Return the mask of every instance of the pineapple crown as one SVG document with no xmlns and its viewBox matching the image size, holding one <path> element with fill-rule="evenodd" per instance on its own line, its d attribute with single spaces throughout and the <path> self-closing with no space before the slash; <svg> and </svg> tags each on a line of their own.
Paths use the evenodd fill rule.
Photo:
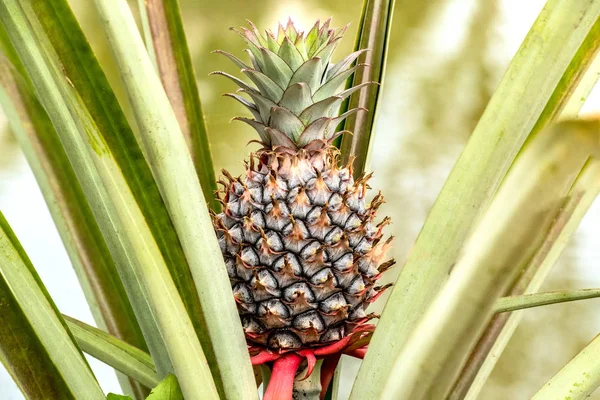
<svg viewBox="0 0 600 400">
<path fill-rule="evenodd" d="M 330 62 L 333 54 L 348 26 L 338 29 L 330 28 L 330 18 L 322 24 L 318 20 L 308 33 L 300 32 L 290 19 L 285 28 L 280 24 L 276 35 L 268 29 L 263 36 L 253 23 L 249 21 L 250 28 L 232 29 L 246 41 L 251 62 L 251 67 L 232 54 L 219 50 L 215 51 L 231 59 L 253 83 L 255 87 L 227 73 L 219 71 L 212 73 L 225 76 L 233 81 L 240 87 L 238 93 L 246 94 L 251 100 L 234 93 L 225 94 L 237 100 L 253 114 L 253 119 L 242 117 L 233 118 L 251 125 L 258 133 L 265 149 L 288 149 L 295 152 L 299 149 L 316 150 L 329 147 L 334 139 L 345 132 L 336 130 L 337 126 L 348 116 L 363 109 L 356 108 L 339 115 L 339 108 L 343 101 L 354 92 L 374 82 L 364 83 L 342 91 L 337 91 L 356 70 L 366 64 L 351 66 L 364 50 L 356 51 L 334 64 Z"/>
</svg>

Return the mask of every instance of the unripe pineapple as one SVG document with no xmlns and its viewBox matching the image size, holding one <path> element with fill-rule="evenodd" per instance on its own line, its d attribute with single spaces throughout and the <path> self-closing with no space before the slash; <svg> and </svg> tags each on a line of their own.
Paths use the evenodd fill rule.
<svg viewBox="0 0 600 400">
<path fill-rule="evenodd" d="M 333 65 L 329 61 L 345 30 L 329 29 L 329 20 L 321 25 L 318 21 L 306 35 L 298 31 L 291 22 L 276 35 L 268 31 L 263 37 L 254 26 L 237 32 L 247 41 L 252 66 L 247 65 L 235 56 L 219 51 L 231 59 L 254 84 L 255 88 L 226 73 L 216 72 L 232 79 L 249 99 L 233 94 L 229 94 L 249 109 L 255 119 L 236 118 L 252 126 L 259 133 L 262 149 L 251 155 L 244 178 L 235 178 L 223 171 L 229 182 L 223 182 L 222 200 L 224 212 L 213 217 L 246 336 L 251 345 L 278 351 L 324 346 L 341 340 L 374 316 L 364 310 L 385 288 L 374 286 L 381 273 L 392 265 L 393 261 L 381 262 L 390 240 L 382 240 L 382 229 L 389 221 L 388 217 L 375 224 L 376 211 L 384 199 L 378 193 L 368 206 L 365 201 L 368 176 L 353 180 L 351 165 L 341 168 L 337 164 L 337 152 L 331 142 L 343 132 L 336 132 L 336 127 L 348 114 L 359 111 L 355 109 L 338 116 L 338 110 L 343 100 L 364 85 L 338 92 L 358 66 L 349 69 L 362 51 L 355 52 Z"/>
</svg>

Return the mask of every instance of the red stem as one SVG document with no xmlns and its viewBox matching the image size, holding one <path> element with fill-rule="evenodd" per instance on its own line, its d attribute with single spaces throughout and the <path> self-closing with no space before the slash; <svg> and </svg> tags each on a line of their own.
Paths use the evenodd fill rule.
<svg viewBox="0 0 600 400">
<path fill-rule="evenodd" d="M 271 377 L 269 384 L 262 400 L 292 400 L 294 379 L 298 368 L 303 359 L 304 358 L 292 353 L 288 353 L 277 359 L 274 363 Z"/>
</svg>

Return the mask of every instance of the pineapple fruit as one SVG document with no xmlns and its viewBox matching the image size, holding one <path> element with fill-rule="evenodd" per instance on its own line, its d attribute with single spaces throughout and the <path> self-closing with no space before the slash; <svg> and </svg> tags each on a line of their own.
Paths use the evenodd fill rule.
<svg viewBox="0 0 600 400">
<path fill-rule="evenodd" d="M 244 177 L 237 178 L 223 171 L 227 181 L 219 182 L 225 187 L 220 196 L 224 211 L 213 218 L 247 340 L 251 348 L 281 353 L 297 350 L 318 348 L 337 343 L 363 327 L 375 315 L 366 313 L 367 306 L 377 298 L 385 288 L 376 286 L 376 282 L 382 273 L 394 264 L 393 260 L 381 263 L 391 239 L 383 240 L 383 227 L 389 223 L 388 217 L 375 224 L 376 210 L 384 202 L 380 192 L 368 205 L 365 200 L 369 175 L 354 179 L 351 164 L 339 168 L 337 149 L 331 144 L 341 133 L 335 129 L 346 116 L 362 110 L 355 109 L 338 116 L 338 111 L 344 99 L 367 84 L 339 91 L 358 66 L 351 67 L 362 51 L 354 52 L 335 64 L 329 62 L 346 29 L 331 29 L 327 20 L 323 25 L 317 22 L 305 36 L 290 22 L 275 35 L 269 31 L 263 37 L 251 22 L 250 29 L 235 30 L 247 41 L 251 66 L 224 51 L 217 51 L 232 60 L 253 83 L 254 87 L 224 72 L 214 72 L 231 79 L 241 87 L 238 93 L 247 95 L 248 99 L 236 94 L 228 94 L 246 107 L 254 118 L 236 117 L 258 131 L 262 148 L 250 156 Z"/>
</svg>

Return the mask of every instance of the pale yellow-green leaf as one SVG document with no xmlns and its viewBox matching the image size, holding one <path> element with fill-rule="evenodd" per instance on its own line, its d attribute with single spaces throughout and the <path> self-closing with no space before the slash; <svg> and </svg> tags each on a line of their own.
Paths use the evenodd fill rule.
<svg viewBox="0 0 600 400">
<path fill-rule="evenodd" d="M 47 114 L 35 96 L 27 79 L 23 76 L 24 70 L 15 56 L 10 60 L 0 54 L 0 104 L 32 170 L 69 256 L 97 325 L 139 347 L 147 349 L 142 333 L 118 273 L 114 262 L 100 231 L 67 156 Z M 143 396 L 143 389 L 119 376 L 122 386 L 130 392 Z M 4 30 L 0 23 L 0 38 L 1 46 L 7 55 L 13 53 L 6 48 L 13 47 L 5 36 Z"/>
<path fill-rule="evenodd" d="M 35 14 L 27 1 L 6 0 L 0 4 L 0 17 L 28 72 L 41 101 L 53 123 L 81 183 L 110 250 L 120 268 L 119 272 L 124 282 L 156 364 L 160 363 L 167 369 L 171 369 L 181 377 L 183 390 L 188 398 L 217 398 L 217 392 L 209 369 L 191 322 L 154 238 L 140 209 L 121 171 L 89 114 L 71 85 L 61 74 L 51 48 L 36 25 Z"/>
<path fill-rule="evenodd" d="M 574 186 L 569 199 L 557 217 L 546 239 L 522 274 L 505 295 L 516 295 L 537 292 L 553 265 L 593 200 L 600 189 L 600 171 L 595 162 L 587 164 Z M 528 140 L 536 135 L 537 130 L 559 113 L 561 119 L 577 117 L 583 103 L 598 80 L 600 73 L 600 59 L 597 55 L 600 44 L 600 20 L 598 18 L 567 68 L 532 132 Z M 470 356 L 471 362 L 465 366 L 453 388 L 450 398 L 454 400 L 465 398 L 475 400 L 521 319 L 521 313 L 517 312 L 509 315 L 496 316 L 490 323 Z"/>
<path fill-rule="evenodd" d="M 132 266 L 134 262 L 127 248 L 130 244 L 123 238 L 113 234 L 114 230 L 113 218 L 116 213 L 116 207 L 104 186 L 98 166 L 102 166 L 107 175 L 112 171 L 117 173 L 118 169 L 111 161 L 111 157 L 101 158 L 106 152 L 106 148 L 101 138 L 90 122 L 90 119 L 76 99 L 76 95 L 62 76 L 52 49 L 36 21 L 33 12 L 27 2 L 23 10 L 20 1 L 10 0 L 1 3 L 0 18 L 27 71 L 39 99 L 51 120 L 80 183 L 96 219 L 119 269 L 119 273 L 127 292 L 151 352 L 155 358 L 155 362 L 167 371 L 172 367 L 145 293 Z M 117 180 L 117 184 L 124 186 L 124 182 Z"/>
<path fill-rule="evenodd" d="M 589 344 L 542 387 L 532 398 L 532 400 L 579 400 L 588 399 L 593 392 L 600 386 L 600 352 L 600 336 L 598 336 Z"/>
<path fill-rule="evenodd" d="M 494 304 L 503 294 L 543 241 L 554 219 L 567 198 L 570 189 L 589 156 L 600 156 L 600 121 L 569 121 L 560 123 L 537 136 L 511 169 L 488 209 L 474 230 L 452 270 L 448 283 L 442 288 L 396 360 L 383 393 L 382 399 L 408 399 L 415 400 L 446 397 L 467 359 L 469 352 L 494 313 Z"/>
<path fill-rule="evenodd" d="M 549 231 L 546 239 L 527 267 L 528 272 L 526 277 L 524 293 L 534 293 L 539 290 L 549 273 L 551 269 L 594 200 L 600 192 L 600 161 L 594 160 L 586 164 L 570 191 L 569 197 L 556 217 L 554 225 Z M 485 360 L 475 373 L 473 378 L 458 382 L 466 387 L 454 387 L 452 399 L 460 399 L 475 400 L 479 398 L 479 394 L 484 385 L 522 318 L 522 311 L 515 311 L 510 314 L 504 323 L 504 327 L 500 333 L 491 339 Z"/>
<path fill-rule="evenodd" d="M 583 0 L 550 0 L 534 24 L 495 92 L 462 154 L 451 172 L 416 241 L 387 302 L 352 391 L 351 399 L 379 398 L 384 384 L 395 360 L 404 347 L 410 335 L 448 277 L 448 270 L 457 261 L 457 257 L 476 221 L 486 209 L 522 145 L 550 99 L 565 70 L 600 14 L 600 3 Z"/>
<path fill-rule="evenodd" d="M 218 368 L 224 387 L 225 397 L 235 399 L 254 399 L 258 396 L 244 336 L 225 266 L 195 169 L 175 115 L 146 50 L 128 5 L 125 0 L 96 0 L 116 60 L 140 131 L 142 146 L 166 204 L 188 261 L 198 292 L 212 347 L 217 355 Z M 185 395 L 187 382 L 194 378 L 176 374 Z"/>
</svg>

